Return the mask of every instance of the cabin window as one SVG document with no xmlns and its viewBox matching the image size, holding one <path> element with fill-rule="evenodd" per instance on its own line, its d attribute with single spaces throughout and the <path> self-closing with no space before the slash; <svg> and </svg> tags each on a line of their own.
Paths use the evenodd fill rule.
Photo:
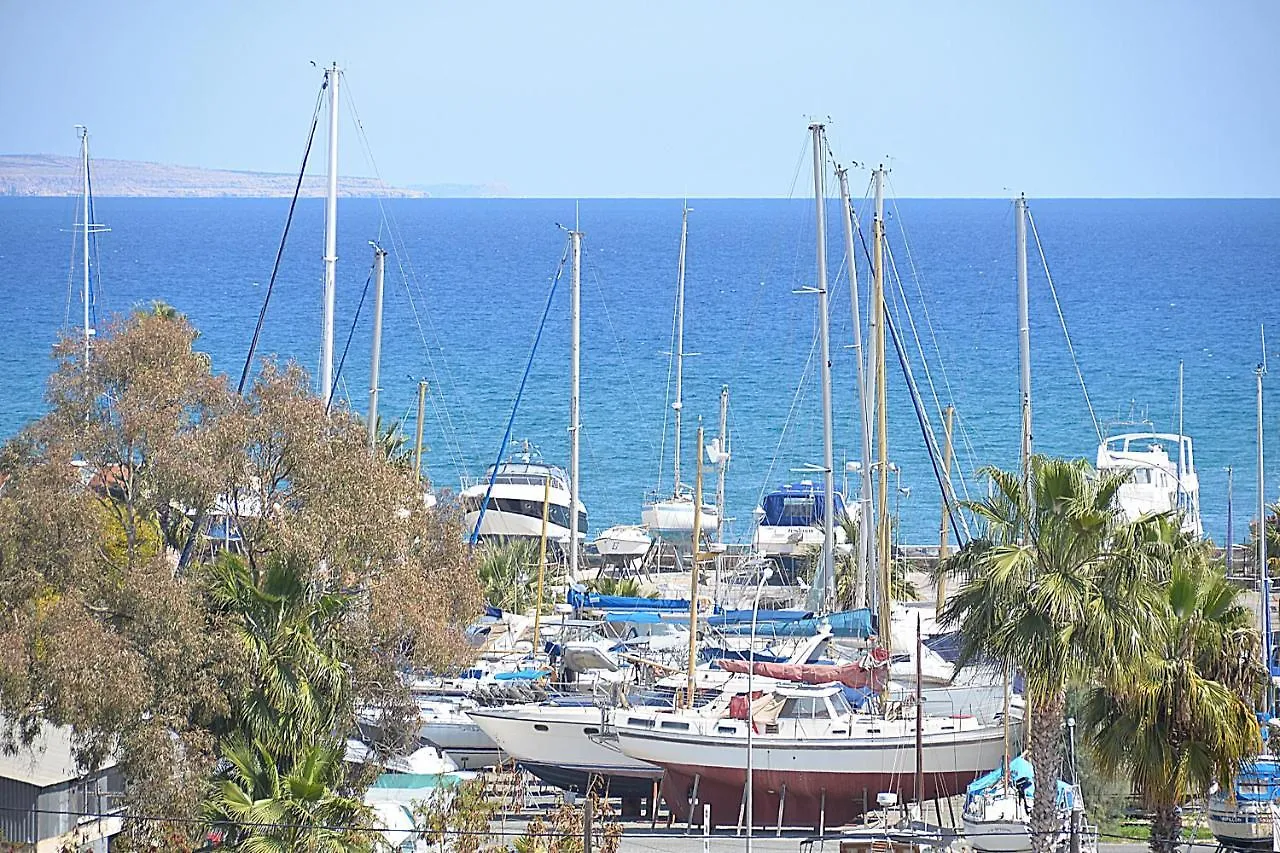
<svg viewBox="0 0 1280 853">
<path fill-rule="evenodd" d="M 843 693 L 835 693 L 828 697 L 832 717 L 837 718 L 843 717 L 853 712 L 852 708 Z"/>
<path fill-rule="evenodd" d="M 601 731 L 597 728 L 593 727 L 584 727 L 583 732 L 587 735 L 598 735 Z"/>
<path fill-rule="evenodd" d="M 781 717 L 800 719 L 827 719 L 829 714 L 823 697 L 796 697 L 787 699 L 779 715 Z"/>
<path fill-rule="evenodd" d="M 534 730 L 540 732 L 544 732 L 548 731 L 548 726 L 544 724 L 534 724 Z"/>
<path fill-rule="evenodd" d="M 655 722 L 653 719 L 645 718 L 628 718 L 628 725 L 647 728 L 653 728 Z"/>
<path fill-rule="evenodd" d="M 687 731 L 690 729 L 690 725 L 686 722 L 666 721 L 661 722 L 661 728 L 682 731 Z"/>
<path fill-rule="evenodd" d="M 1132 479 L 1132 483 L 1140 485 L 1148 485 L 1152 482 L 1150 469 L 1138 468 L 1133 470 Z"/>
</svg>

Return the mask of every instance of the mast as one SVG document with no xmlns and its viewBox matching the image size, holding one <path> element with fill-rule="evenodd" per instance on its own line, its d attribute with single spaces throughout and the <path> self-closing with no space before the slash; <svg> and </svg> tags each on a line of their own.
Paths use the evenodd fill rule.
<svg viewBox="0 0 1280 853">
<path fill-rule="evenodd" d="M 1176 465 L 1176 489 L 1175 510 L 1181 513 L 1183 506 L 1183 486 L 1182 479 L 1185 468 L 1184 453 L 1185 449 L 1184 428 L 1184 363 L 1180 359 L 1178 367 L 1178 455 Z"/>
<path fill-rule="evenodd" d="M 872 531 L 873 515 L 872 502 L 871 463 L 872 449 L 870 413 L 872 407 L 868 388 L 865 380 L 855 244 L 852 223 L 852 209 L 846 168 L 837 168 L 843 215 L 844 240 L 848 263 L 854 351 L 857 382 L 857 399 L 861 444 L 861 486 L 859 496 L 860 511 L 858 553 L 858 571 L 854 606 L 861 607 L 866 604 L 866 585 L 871 584 L 875 564 Z"/>
<path fill-rule="evenodd" d="M 824 535 L 820 575 L 823 585 L 814 584 L 821 596 L 818 603 L 824 611 L 829 611 L 834 583 L 834 469 L 831 370 L 829 343 L 828 291 L 826 252 L 824 131 L 825 125 L 813 122 L 810 126 L 813 144 L 813 165 L 815 200 L 816 252 L 823 418 L 824 509 L 823 528 Z"/>
<path fill-rule="evenodd" d="M 1232 574 L 1233 566 L 1233 552 L 1234 548 L 1233 533 L 1233 468 L 1229 465 L 1226 469 L 1227 479 L 1226 526 L 1226 536 L 1225 563 L 1228 577 Z"/>
<path fill-rule="evenodd" d="M 954 406 L 949 404 L 944 410 L 944 428 L 945 442 L 943 456 L 943 469 L 944 481 L 949 483 L 953 453 L 953 436 Z M 949 530 L 949 495 L 947 490 L 943 490 L 938 559 L 940 564 L 949 556 L 948 534 Z M 941 615 L 945 603 L 946 589 L 945 574 L 939 572 L 936 593 L 936 614 Z"/>
<path fill-rule="evenodd" d="M 718 454 L 718 467 L 716 499 L 717 518 L 716 525 L 716 542 L 723 542 L 722 531 L 725 513 L 725 489 L 727 466 L 729 461 L 728 442 L 728 425 L 727 421 L 728 411 L 729 389 L 728 385 L 722 385 L 720 400 L 720 409 L 719 430 L 717 446 Z"/>
<path fill-rule="evenodd" d="M 418 383 L 418 396 L 417 417 L 415 431 L 414 471 L 416 480 L 420 481 L 422 476 L 422 451 L 426 393 L 428 389 L 428 383 L 424 379 Z"/>
<path fill-rule="evenodd" d="M 1260 577 L 1260 598 L 1263 664 L 1268 674 L 1268 685 L 1270 680 L 1272 651 L 1271 647 L 1270 582 L 1267 566 L 1266 517 L 1263 429 L 1263 380 L 1266 370 L 1265 361 L 1256 367 L 1257 407 L 1257 442 L 1258 510 L 1257 561 Z M 1271 686 L 1267 687 L 1267 712 L 1271 711 Z"/>
<path fill-rule="evenodd" d="M 703 470 L 703 448 L 704 430 L 700 423 L 697 432 L 697 447 L 695 488 L 693 514 L 694 520 L 692 543 L 692 565 L 690 587 L 689 642 L 688 680 L 686 702 L 690 710 L 694 705 L 697 640 L 699 568 Z"/>
<path fill-rule="evenodd" d="M 83 287 L 82 291 L 83 313 L 84 366 L 88 368 L 90 357 L 90 342 L 94 332 L 91 323 L 90 247 L 90 195 L 91 191 L 90 180 L 88 136 L 87 127 L 81 126 L 81 148 L 83 191 L 82 248 L 83 256 Z"/>
<path fill-rule="evenodd" d="M 544 476 L 544 483 L 539 548 L 539 560 L 537 580 L 537 600 L 536 604 L 533 637 L 533 650 L 535 661 L 541 647 L 540 630 L 541 612 L 544 594 L 545 571 L 547 566 L 547 554 L 549 519 L 551 476 L 549 470 Z"/>
<path fill-rule="evenodd" d="M 878 488 L 877 503 L 878 511 L 877 542 L 879 631 L 881 644 L 889 652 L 892 647 L 891 614 L 891 558 L 889 538 L 890 520 L 887 510 L 888 468 L 887 405 L 885 355 L 884 241 L 885 237 L 883 184 L 885 171 L 882 165 L 873 173 L 875 202 L 873 267 L 874 383 L 878 398 L 876 406 L 878 442 Z"/>
<path fill-rule="evenodd" d="M 1025 195 L 1020 195 L 1015 201 L 1016 216 L 1017 268 L 1021 412 L 1021 451 L 1020 455 L 1022 482 L 1024 495 L 1029 492 L 1032 443 L 1031 378 L 1029 327 L 1027 255 L 1026 204 Z"/>
<path fill-rule="evenodd" d="M 375 264 L 375 295 L 369 392 L 368 433 L 369 448 L 372 452 L 376 444 L 378 433 L 378 403 L 383 311 L 384 280 L 386 252 L 377 243 L 373 243 Z"/>
<path fill-rule="evenodd" d="M 570 302 L 570 326 L 571 344 L 569 428 L 570 436 L 570 506 L 569 583 L 576 582 L 578 564 L 579 500 L 579 450 L 580 344 L 581 239 L 582 233 L 576 229 L 570 232 L 571 242 L 572 266 Z"/>
<path fill-rule="evenodd" d="M 339 70 L 335 62 L 326 72 L 329 102 L 328 171 L 325 218 L 325 236 L 323 310 L 320 379 L 320 395 L 327 411 L 333 390 L 332 384 L 336 286 L 337 240 L 338 125 L 338 98 Z"/>
<path fill-rule="evenodd" d="M 674 473 L 673 496 L 680 497 L 682 392 L 684 317 L 685 274 L 688 215 L 690 211 L 686 203 L 682 210 L 682 223 L 679 249 L 676 312 L 676 349 L 674 354 L 676 365 L 674 413 L 674 444 L 673 469 Z M 699 531 L 694 530 L 695 539 Z"/>
<path fill-rule="evenodd" d="M 916 680 L 915 691 L 916 709 L 915 732 L 915 765 L 914 792 L 917 802 L 921 804 L 921 809 L 923 813 L 923 792 L 924 788 L 923 761 L 923 718 L 924 714 L 922 694 L 922 631 L 921 614 L 917 611 L 916 649 L 915 653 L 916 667 Z"/>
</svg>

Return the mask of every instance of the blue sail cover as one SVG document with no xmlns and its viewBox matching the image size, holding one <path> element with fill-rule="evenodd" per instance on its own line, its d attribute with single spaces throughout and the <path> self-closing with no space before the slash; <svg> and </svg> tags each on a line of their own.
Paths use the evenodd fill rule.
<svg viewBox="0 0 1280 853">
<path fill-rule="evenodd" d="M 1034 771 L 1032 763 L 1024 756 L 1018 755 L 1009 764 L 1010 783 L 1014 788 L 1023 790 L 1028 798 L 1034 798 Z M 969 785 L 966 790 L 966 799 L 998 790 L 1002 783 L 1003 767 L 999 767 L 980 777 Z M 1074 797 L 1072 785 L 1060 780 L 1057 784 L 1057 804 L 1059 808 L 1068 809 L 1072 807 Z"/>
<path fill-rule="evenodd" d="M 567 603 L 578 609 L 596 609 L 616 611 L 629 611 L 633 610 L 650 611 L 689 611 L 689 600 L 603 595 L 589 591 L 583 586 L 576 584 L 569 588 L 567 595 Z"/>
<path fill-rule="evenodd" d="M 766 637 L 780 637 L 813 636 L 825 625 L 829 626 L 834 637 L 843 638 L 865 639 L 875 635 L 873 628 L 871 611 L 865 608 L 855 610 L 835 612 L 823 617 L 807 618 L 785 621 L 757 622 L 756 635 Z M 742 635 L 751 633 L 751 626 L 749 620 L 747 623 L 723 627 L 722 632 L 726 634 Z"/>
<path fill-rule="evenodd" d="M 803 482 L 796 484 L 786 484 L 766 495 L 761 504 L 764 514 L 760 524 L 770 526 L 815 526 L 823 523 L 824 509 L 824 486 L 820 483 Z M 834 509 L 837 522 L 846 513 L 842 495 L 837 491 L 834 496 Z"/>
<path fill-rule="evenodd" d="M 1238 799 L 1256 802 L 1271 802 L 1280 801 L 1280 762 L 1273 758 L 1265 757 L 1258 757 L 1244 765 L 1235 780 L 1235 792 Z"/>
</svg>

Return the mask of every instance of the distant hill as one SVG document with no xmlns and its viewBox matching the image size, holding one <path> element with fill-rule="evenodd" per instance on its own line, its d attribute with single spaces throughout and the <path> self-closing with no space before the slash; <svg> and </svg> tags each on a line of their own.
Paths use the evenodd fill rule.
<svg viewBox="0 0 1280 853">
<path fill-rule="evenodd" d="M 94 159 L 92 165 L 93 192 L 96 196 L 107 197 L 290 197 L 298 177 L 286 174 L 209 169 L 125 160 Z M 0 155 L 0 196 L 52 197 L 79 195 L 82 183 L 79 158 L 49 155 Z M 444 193 L 433 193 L 427 188 L 400 188 L 383 186 L 376 178 L 342 177 L 339 181 L 339 195 L 345 197 L 427 198 L 433 195 L 474 196 L 494 194 L 488 188 L 459 185 L 443 185 Z M 319 197 L 325 194 L 325 176 L 317 175 L 304 178 L 301 194 L 305 197 Z"/>
</svg>

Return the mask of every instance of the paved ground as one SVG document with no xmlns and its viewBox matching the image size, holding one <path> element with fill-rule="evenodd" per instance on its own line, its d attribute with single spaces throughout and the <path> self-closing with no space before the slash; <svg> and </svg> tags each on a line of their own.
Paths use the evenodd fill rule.
<svg viewBox="0 0 1280 853">
<path fill-rule="evenodd" d="M 650 823 L 646 820 L 625 822 L 620 853 L 654 853 L 659 850 L 674 853 L 734 853 L 746 850 L 746 839 L 730 830 L 723 830 L 705 839 L 697 831 L 687 834 L 683 828 L 667 829 L 661 826 L 656 830 L 650 829 Z M 780 837 L 771 832 L 757 833 L 752 840 L 752 850 L 764 853 L 801 853 L 801 842 L 815 837 L 813 833 L 800 831 L 790 832 L 784 831 Z M 510 819 L 493 825 L 495 836 L 500 834 L 510 842 L 524 830 L 524 819 Z M 1125 844 L 1101 844 L 1099 853 L 1143 853 L 1148 849 L 1144 843 Z M 838 837 L 830 834 L 824 842 L 815 841 L 803 848 L 811 853 L 838 853 Z M 1198 853 L 1209 853 L 1203 848 L 1197 848 Z"/>
</svg>

